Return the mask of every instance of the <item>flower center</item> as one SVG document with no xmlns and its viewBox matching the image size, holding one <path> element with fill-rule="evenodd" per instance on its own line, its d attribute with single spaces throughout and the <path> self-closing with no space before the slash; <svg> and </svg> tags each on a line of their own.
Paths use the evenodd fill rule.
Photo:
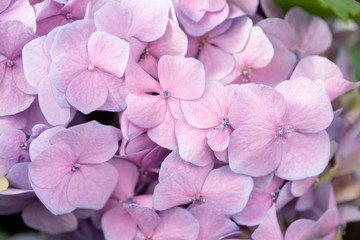
<svg viewBox="0 0 360 240">
<path fill-rule="evenodd" d="M 142 53 L 140 57 L 140 60 L 138 61 L 143 61 L 147 55 L 148 57 L 149 55 L 149 50 L 147 46 Z"/>
<path fill-rule="evenodd" d="M 160 94 L 164 99 L 171 97 L 170 96 L 170 94 L 168 90 L 162 90 Z"/>
<path fill-rule="evenodd" d="M 26 150 L 29 149 L 28 143 L 26 142 L 22 143 L 19 144 L 19 145 L 22 150 Z"/>
<path fill-rule="evenodd" d="M 198 41 L 198 46 L 199 50 L 202 50 L 207 42 L 208 42 L 208 38 L 204 38 Z"/>
<path fill-rule="evenodd" d="M 275 190 L 275 191 L 271 193 L 273 203 L 276 203 L 277 200 L 280 192 L 280 190 L 279 189 Z"/>
<path fill-rule="evenodd" d="M 277 143 L 279 143 L 279 141 L 282 141 L 283 144 L 285 144 L 284 140 L 284 136 L 287 136 L 285 137 L 290 138 L 292 134 L 293 131 L 294 133 L 294 128 L 290 128 L 289 126 L 285 128 L 283 125 L 283 123 L 281 123 L 278 129 L 279 130 L 274 130 L 274 129 L 272 130 L 276 133 L 275 138 L 279 139 L 278 140 Z"/>
<path fill-rule="evenodd" d="M 125 36 L 124 40 L 125 38 L 125 41 L 129 42 L 131 40 L 131 36 L 127 36 L 129 35 Z"/>
<path fill-rule="evenodd" d="M 90 64 L 88 67 L 89 72 L 90 71 L 93 71 L 95 67 L 95 66 Z"/>
<path fill-rule="evenodd" d="M 192 198 L 189 199 L 189 202 L 203 204 L 201 203 L 205 203 L 205 199 L 202 195 L 198 194 L 197 195 L 192 197 Z"/>
<path fill-rule="evenodd" d="M 66 19 L 72 19 L 72 17 L 73 17 L 71 13 L 68 13 L 65 15 Z"/>
<path fill-rule="evenodd" d="M 77 163 L 73 166 L 72 171 L 74 172 L 78 171 L 80 169 L 80 165 L 81 164 Z"/>
<path fill-rule="evenodd" d="M 214 128 L 214 129 L 218 130 L 216 129 L 220 129 L 222 128 L 227 129 L 228 125 L 234 124 L 232 123 L 234 122 L 229 122 L 228 118 L 230 117 L 228 116 L 225 117 L 223 114 L 222 119 L 223 120 L 217 120 L 221 123 L 220 124 L 219 126 Z"/>
<path fill-rule="evenodd" d="M 8 61 L 6 63 L 7 67 L 12 67 L 14 64 L 14 62 L 10 60 L 6 60 Z"/>
<path fill-rule="evenodd" d="M 239 76 L 242 82 L 247 83 L 249 83 L 251 78 L 251 74 L 252 70 L 249 68 L 245 68 L 247 67 L 243 66 L 239 74 Z"/>
</svg>

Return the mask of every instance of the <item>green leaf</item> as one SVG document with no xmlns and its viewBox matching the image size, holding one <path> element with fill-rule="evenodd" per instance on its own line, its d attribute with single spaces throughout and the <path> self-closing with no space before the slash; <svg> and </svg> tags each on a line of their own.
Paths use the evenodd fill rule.
<svg viewBox="0 0 360 240">
<path fill-rule="evenodd" d="M 325 173 L 325 174 L 320 177 L 320 181 L 319 182 L 320 184 L 323 183 L 329 182 L 334 178 L 338 168 L 338 164 L 336 164 L 328 170 L 329 171 Z"/>
<path fill-rule="evenodd" d="M 336 16 L 346 23 L 347 23 L 349 18 L 360 21 L 360 3 L 355 0 L 274 0 L 276 4 L 277 4 L 285 11 L 286 11 L 295 6 L 301 7 L 305 10 L 312 14 L 316 15 L 320 17 L 325 18 Z"/>
</svg>

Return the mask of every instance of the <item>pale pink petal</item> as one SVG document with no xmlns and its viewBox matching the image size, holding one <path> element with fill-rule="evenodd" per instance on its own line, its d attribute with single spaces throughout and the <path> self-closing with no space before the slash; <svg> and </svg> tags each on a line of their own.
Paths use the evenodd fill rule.
<svg viewBox="0 0 360 240">
<path fill-rule="evenodd" d="M 268 175 L 277 168 L 281 160 L 282 148 L 281 143 L 277 144 L 273 133 L 270 129 L 266 129 L 251 125 L 244 125 L 235 130 L 230 137 L 230 142 L 228 151 L 229 155 L 229 164 L 231 169 L 235 172 L 257 177 Z"/>
<path fill-rule="evenodd" d="M 360 86 L 360 83 L 353 83 L 348 81 L 343 78 L 341 71 L 336 64 L 324 57 L 318 56 L 309 56 L 300 60 L 291 76 L 291 79 L 301 77 L 305 77 L 324 85 L 329 96 L 331 100 L 333 100 L 344 93 L 356 87 Z"/>
<path fill-rule="evenodd" d="M 168 90 L 170 94 L 170 97 L 173 97 L 186 100 L 191 100 L 199 98 L 203 94 L 205 87 L 205 74 L 203 66 L 201 62 L 197 60 L 192 58 L 187 58 L 167 55 L 160 58 L 158 68 L 158 72 L 161 86 L 164 90 Z"/>
<path fill-rule="evenodd" d="M 160 211 L 164 210 L 180 205 L 188 204 L 192 202 L 192 197 L 193 197 L 200 193 L 200 189 L 196 188 L 193 183 L 193 177 L 197 177 L 184 172 L 180 172 L 169 177 L 165 179 L 158 184 L 156 186 L 154 190 L 153 197 L 153 208 Z"/>
<path fill-rule="evenodd" d="M 105 102 L 108 96 L 108 89 L 104 81 L 104 75 L 99 71 L 95 70 L 95 72 L 85 71 L 79 74 L 69 85 L 66 91 L 66 96 L 69 103 L 83 113 L 87 114 L 101 107 Z"/>
<path fill-rule="evenodd" d="M 328 163 L 330 156 L 330 143 L 328 135 L 325 130 L 320 132 L 312 134 L 305 134 L 293 132 L 291 138 L 287 139 L 288 141 L 282 146 L 283 148 L 282 160 L 278 168 L 275 173 L 279 177 L 289 180 L 297 180 L 318 175 L 324 170 Z"/>
<path fill-rule="evenodd" d="M 213 82 L 207 82 L 204 93 L 202 97 L 194 101 L 181 101 L 181 107 L 185 118 L 188 123 L 192 126 L 198 128 L 211 128 L 219 126 L 222 119 L 221 107 L 219 103 L 219 97 L 222 92 L 224 88 L 221 83 Z"/>
<path fill-rule="evenodd" d="M 52 92 L 52 86 L 50 80 L 46 77 L 40 81 L 40 83 L 38 86 L 38 95 L 39 103 L 41 110 L 44 115 L 44 116 L 49 123 L 53 125 L 66 124 L 64 123 L 70 122 L 69 121 L 71 117 L 71 113 L 70 108 L 61 108 L 54 97 L 53 93 Z"/>
<path fill-rule="evenodd" d="M 47 77 L 49 71 L 50 61 L 44 52 L 43 46 L 45 41 L 45 36 L 43 37 L 37 38 L 25 45 L 22 51 L 22 57 L 24 69 L 24 74 L 29 84 L 36 88 L 39 84 L 41 79 Z"/>
<path fill-rule="evenodd" d="M 227 0 L 228 5 L 229 3 L 230 11 L 229 18 L 233 18 L 244 15 L 248 15 L 252 16 L 255 14 L 258 7 L 259 3 L 258 1 L 236 0 Z"/>
<path fill-rule="evenodd" d="M 80 166 L 79 170 L 73 173 L 72 177 L 69 183 L 67 191 L 68 199 L 71 204 L 77 208 L 101 209 L 109 198 L 115 187 L 117 183 L 118 175 L 116 169 L 108 163 L 103 163 L 98 165 L 88 165 L 84 164 Z"/>
<path fill-rule="evenodd" d="M 162 163 L 159 174 L 159 180 L 160 182 L 169 177 L 178 173 L 184 172 L 189 174 L 190 176 L 194 176 L 193 183 L 192 183 L 197 189 L 201 188 L 207 176 L 212 169 L 214 164 L 210 164 L 203 167 L 200 167 L 188 162 L 184 161 L 180 156 L 178 150 L 178 148 L 175 148 L 165 159 Z"/>
<path fill-rule="evenodd" d="M 228 166 L 224 166 L 217 169 L 211 171 L 207 177 L 201 190 L 201 195 L 205 198 L 206 202 L 210 202 L 216 206 L 227 215 L 231 215 L 240 212 L 245 206 L 249 198 L 251 192 L 253 188 L 253 181 L 251 177 L 233 173 Z"/>
<path fill-rule="evenodd" d="M 94 31 L 95 33 L 95 25 L 93 20 L 79 20 L 74 22 L 59 29 L 56 35 L 53 43 L 53 47 L 51 49 L 51 58 L 53 59 L 57 56 L 64 53 L 65 49 L 67 54 L 74 55 L 80 58 L 84 59 L 88 59 L 88 53 L 87 49 L 88 47 L 87 43 L 89 38 Z"/>
<path fill-rule="evenodd" d="M 302 211 L 311 210 L 314 206 L 316 200 L 316 196 L 314 193 L 314 192 L 313 188 L 309 188 L 301 197 L 300 196 L 296 202 L 295 209 L 297 211 Z"/>
<path fill-rule="evenodd" d="M 0 2 L 0 12 L 2 12 L 8 8 L 12 0 L 4 0 Z"/>
<path fill-rule="evenodd" d="M 229 53 L 233 53 L 241 51 L 244 47 L 249 37 L 252 27 L 252 21 L 247 17 L 240 17 L 242 18 L 237 18 L 233 20 L 230 28 L 224 33 L 220 35 L 210 39 L 209 40 L 210 43 L 214 44 L 221 49 Z"/>
<path fill-rule="evenodd" d="M 103 32 L 94 32 L 90 37 L 88 41 L 88 50 L 89 58 L 93 66 L 97 67 L 106 72 L 112 73 L 118 77 L 122 77 L 125 71 L 129 56 L 129 43 L 114 36 Z"/>
<path fill-rule="evenodd" d="M 239 94 L 237 99 L 232 106 L 229 111 L 229 117 L 234 124 L 232 125 L 235 129 L 245 124 L 255 125 L 271 131 L 276 127 L 277 129 L 279 123 L 283 122 L 283 119 L 286 112 L 286 103 L 284 97 L 278 92 L 272 88 L 264 85 L 259 85 L 249 83 L 251 84 L 244 84 L 239 87 Z"/>
<path fill-rule="evenodd" d="M 276 88 L 283 96 L 286 100 L 288 110 L 286 116 L 286 121 L 291 125 L 290 127 L 295 129 L 295 131 L 313 132 L 317 132 L 326 128 L 329 126 L 333 119 L 333 112 L 330 100 L 325 91 L 325 88 L 306 78 L 302 77 L 280 83 Z"/>
<path fill-rule="evenodd" d="M 95 12 L 94 17 L 97 30 L 104 31 L 121 38 L 125 38 L 128 34 L 132 19 L 132 13 L 130 9 L 123 4 L 115 1 L 111 1 L 103 5 L 99 10 Z M 121 22 L 123 24 L 117 24 Z"/>
<path fill-rule="evenodd" d="M 12 74 L 12 80 L 16 85 L 17 88 L 21 91 L 27 94 L 37 94 L 37 89 L 30 85 L 27 81 L 24 74 L 22 59 L 18 58 L 19 59 L 15 59 L 13 62 L 14 65 L 11 67 L 11 71 L 9 71 L 7 72 Z"/>
<path fill-rule="evenodd" d="M 244 63 L 246 67 L 257 68 L 262 68 L 269 64 L 274 55 L 274 48 L 273 48 L 271 43 L 265 34 L 260 27 L 256 26 L 252 28 L 248 41 L 243 51 L 244 57 Z M 258 49 L 262 49 L 259 52 Z"/>
<path fill-rule="evenodd" d="M 155 96 L 150 95 L 146 94 L 139 95 L 129 94 L 126 99 L 127 105 L 128 105 L 127 112 L 127 118 L 132 122 L 140 127 L 146 128 L 150 128 L 154 127 L 158 125 L 164 121 L 167 109 L 166 100 L 159 95 Z"/>
<path fill-rule="evenodd" d="M 84 124 L 78 125 L 75 126 L 58 133 L 49 140 L 53 144 L 62 143 L 71 144 L 71 146 L 74 150 L 77 157 L 77 161 L 81 164 L 93 164 L 102 163 L 107 161 L 113 157 L 115 153 L 118 149 L 118 142 L 120 138 L 119 134 L 119 130 L 111 126 L 102 125 L 95 121 L 91 121 Z"/>
<path fill-rule="evenodd" d="M 160 219 L 161 219 L 158 227 L 157 227 L 153 236 L 154 239 L 165 240 L 173 238 L 179 236 L 184 239 L 193 240 L 197 239 L 199 233 L 200 227 L 198 221 L 185 209 L 176 207 L 159 213 Z"/>
<path fill-rule="evenodd" d="M 268 212 L 264 220 L 263 221 L 253 233 L 251 236 L 254 240 L 272 239 L 273 240 L 282 240 L 284 239 L 277 219 L 275 205 L 273 205 Z"/>
<path fill-rule="evenodd" d="M 186 122 L 184 118 L 180 118 L 177 123 L 175 129 L 176 133 L 176 137 L 179 145 L 179 153 L 182 159 L 186 161 L 200 166 L 204 166 L 209 164 L 213 161 L 214 157 L 213 151 L 208 147 L 206 135 L 208 130 L 204 129 L 198 129 L 193 127 Z"/>
<path fill-rule="evenodd" d="M 260 0 L 260 4 L 266 16 L 267 17 L 273 19 L 278 18 L 282 18 L 283 14 L 283 13 L 280 7 L 272 0 Z"/>
<path fill-rule="evenodd" d="M 122 160 L 113 159 L 110 162 L 116 169 L 119 175 L 118 182 L 112 195 L 117 197 L 120 200 L 127 202 L 129 197 L 133 197 L 135 188 L 138 178 L 138 168 L 133 164 L 129 162 Z"/>
<path fill-rule="evenodd" d="M 206 79 L 211 80 L 218 80 L 224 77 L 231 72 L 232 69 L 235 63 L 232 55 L 215 46 L 209 45 L 211 44 L 206 44 L 200 51 L 198 58 L 204 65 L 205 72 L 206 76 Z"/>
<path fill-rule="evenodd" d="M 218 152 L 226 150 L 229 144 L 230 140 L 229 132 L 223 128 L 219 129 L 216 129 L 208 131 L 207 136 L 208 141 L 207 142 L 209 146 L 213 151 L 217 151 Z"/>
<path fill-rule="evenodd" d="M 175 134 L 176 119 L 172 116 L 169 110 L 167 110 L 163 122 L 162 122 L 156 126 L 148 130 L 147 133 L 150 139 L 162 147 L 172 150 L 173 149 L 177 146 L 177 142 Z"/>
<path fill-rule="evenodd" d="M 206 204 L 198 205 L 189 209 L 189 212 L 199 221 L 200 227 L 200 231 L 198 239 L 217 240 L 222 236 L 238 230 L 238 226 L 228 218 L 221 212 L 216 209 L 216 207 L 211 205 L 211 203 Z"/>
<path fill-rule="evenodd" d="M 186 34 L 184 33 L 178 25 L 173 20 L 169 19 L 166 30 L 163 36 L 157 40 L 149 44 L 149 52 L 151 53 L 158 58 L 159 58 L 164 55 L 172 55 L 185 56 L 185 55 L 187 51 L 188 43 Z"/>
<path fill-rule="evenodd" d="M 72 173 L 71 171 L 74 164 L 76 160 L 76 157 L 73 151 L 68 145 L 64 144 L 57 144 L 50 147 L 37 156 L 29 166 L 29 177 L 33 185 L 35 185 L 40 188 L 54 188 L 63 181 L 64 177 Z"/>
<path fill-rule="evenodd" d="M 172 116 L 176 119 L 182 118 L 183 114 L 181 107 L 180 100 L 175 98 L 168 98 L 168 102 L 170 111 Z"/>
<path fill-rule="evenodd" d="M 55 87 L 62 92 L 65 92 L 69 84 L 78 76 L 82 73 L 88 71 L 89 63 L 83 59 L 76 55 L 72 55 L 65 53 L 67 54 L 62 54 L 53 59 L 50 68 L 49 74 L 49 78 Z"/>
<path fill-rule="evenodd" d="M 310 54 L 318 54 L 322 53 L 328 49 L 332 41 L 332 35 L 330 29 L 328 25 L 324 20 L 319 17 L 310 14 L 305 11 L 299 7 L 295 7 L 290 10 L 286 13 L 285 19 L 290 25 L 294 30 L 296 37 L 298 47 L 303 50 Z"/>
<path fill-rule="evenodd" d="M 106 239 L 113 240 L 124 240 L 133 239 L 135 235 L 137 227 L 136 228 L 136 223 L 132 218 L 130 214 L 122 206 L 114 208 L 105 213 L 101 220 L 101 226 L 104 232 Z"/>
<path fill-rule="evenodd" d="M 130 61 L 126 69 L 125 78 L 127 87 L 131 93 L 138 94 L 148 93 L 150 94 L 154 92 L 155 93 L 159 94 L 162 90 L 162 89 L 159 83 L 147 73 L 137 64 Z"/>
<path fill-rule="evenodd" d="M 53 214 L 48 210 L 38 201 L 34 201 L 34 202 L 30 204 L 23 210 L 22 214 L 22 218 L 25 224 L 30 227 L 39 230 L 44 231 L 51 234 L 56 234 L 73 231 L 78 227 L 78 223 L 77 219 L 74 214 L 70 213 L 57 216 Z"/>
<path fill-rule="evenodd" d="M 130 28 L 129 29 L 129 35 L 134 36 L 140 40 L 148 42 L 153 41 L 159 38 L 164 34 L 168 21 L 168 16 L 170 8 L 168 0 L 153 0 L 149 5 L 147 0 L 139 0 L 135 2 L 131 0 L 123 0 L 121 3 L 125 5 L 131 9 L 133 16 Z"/>
</svg>

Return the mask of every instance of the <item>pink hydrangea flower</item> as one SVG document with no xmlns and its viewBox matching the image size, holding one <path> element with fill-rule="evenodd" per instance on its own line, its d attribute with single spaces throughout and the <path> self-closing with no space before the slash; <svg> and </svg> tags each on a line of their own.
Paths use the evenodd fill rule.
<svg viewBox="0 0 360 240">
<path fill-rule="evenodd" d="M 25 25 L 18 21 L 9 21 L 0 23 L 0 99 L 0 116 L 12 115 L 18 113 L 27 109 L 34 100 L 35 99 L 36 89 L 27 83 L 23 70 L 23 63 L 21 55 L 21 51 L 24 45 L 30 41 L 35 37 L 31 30 L 28 29 Z"/>
<path fill-rule="evenodd" d="M 101 125 L 94 121 L 80 125 L 67 129 L 56 127 L 43 132 L 38 138 L 33 141 L 30 148 L 30 157 L 32 162 L 29 166 L 29 176 L 31 184 L 35 192 L 43 204 L 54 214 L 62 214 L 71 212 L 77 208 L 101 209 L 105 204 L 116 186 L 118 175 L 114 167 L 106 162 L 114 155 L 118 148 L 118 143 L 119 137 L 118 133 L 114 128 Z"/>
<path fill-rule="evenodd" d="M 125 97 L 127 93 L 124 82 L 121 78 L 125 70 L 129 55 L 129 46 L 127 42 L 105 32 L 95 32 L 95 26 L 93 20 L 83 20 L 75 22 L 60 29 L 57 34 L 54 41 L 51 52 L 52 59 L 49 76 L 53 86 L 55 97 L 60 105 L 62 105 L 59 99 L 63 98 L 73 107 L 86 114 L 96 110 L 120 111 L 125 108 Z M 82 92 L 82 94 L 77 93 Z"/>
<path fill-rule="evenodd" d="M 289 180 L 296 180 L 320 174 L 325 168 L 330 158 L 330 143 L 328 135 L 325 130 L 330 124 L 333 119 L 333 113 L 331 103 L 323 87 L 306 78 L 299 78 L 283 82 L 274 89 L 263 85 L 247 84 L 241 86 L 238 99 L 230 110 L 229 115 L 233 120 L 235 130 L 231 136 L 229 148 L 229 161 L 230 167 L 234 172 L 256 176 L 264 176 L 274 171 L 278 177 Z"/>
<path fill-rule="evenodd" d="M 37 25 L 36 27 L 35 17 L 35 13 L 28 0 L 2 0 L 0 3 L 0 22 L 5 22 L 15 20 L 22 22 L 23 24 L 34 32 L 35 32 Z"/>
<path fill-rule="evenodd" d="M 147 133 L 152 140 L 161 146 L 171 149 L 176 148 L 175 127 L 176 120 L 183 115 L 180 106 L 180 100 L 193 100 L 199 98 L 203 94 L 205 86 L 205 75 L 203 65 L 197 59 L 165 55 L 159 61 L 158 67 L 159 81 L 157 81 L 144 71 L 136 64 L 129 64 L 126 73 L 126 83 L 128 88 L 131 93 L 127 97 L 126 101 L 128 106 L 127 111 L 127 118 L 132 122 L 142 128 L 148 128 Z"/>
</svg>

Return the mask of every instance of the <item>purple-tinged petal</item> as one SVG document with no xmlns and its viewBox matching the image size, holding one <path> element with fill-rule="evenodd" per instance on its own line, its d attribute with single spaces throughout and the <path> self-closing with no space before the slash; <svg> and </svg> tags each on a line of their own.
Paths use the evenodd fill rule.
<svg viewBox="0 0 360 240">
<path fill-rule="evenodd" d="M 221 212 L 216 209 L 216 207 L 208 203 L 206 204 L 198 205 L 189 209 L 189 212 L 199 221 L 200 227 L 200 231 L 198 239 L 217 240 L 222 236 L 236 231 L 238 228 L 235 223 L 228 218 Z"/>
<path fill-rule="evenodd" d="M 58 133 L 49 141 L 53 144 L 61 143 L 65 143 L 71 146 L 74 150 L 76 154 L 78 163 L 83 164 L 93 164 L 102 163 L 107 161 L 113 157 L 115 153 L 118 149 L 119 134 L 118 129 L 114 128 L 114 127 L 102 125 L 95 121 L 90 122 L 72 127 L 64 131 Z"/>
<path fill-rule="evenodd" d="M 313 239 L 313 238 L 316 234 L 318 229 L 315 221 L 308 219 L 299 219 L 292 223 L 288 228 L 285 234 L 285 240 L 296 240 Z"/>
<path fill-rule="evenodd" d="M 159 213 L 160 218 L 160 222 L 154 233 L 153 237 L 154 239 L 165 240 L 170 239 L 175 237 L 173 236 L 181 236 L 181 238 L 189 240 L 196 240 L 199 233 L 200 227 L 198 221 L 185 209 L 176 207 Z"/>
<path fill-rule="evenodd" d="M 30 158 L 33 162 L 40 154 L 51 146 L 50 141 L 51 138 L 57 133 L 66 129 L 62 127 L 55 127 L 44 131 L 35 139 L 34 139 L 30 145 L 29 151 L 30 157 Z"/>
<path fill-rule="evenodd" d="M 201 50 L 199 54 L 198 58 L 204 65 L 205 72 L 206 76 L 206 79 L 211 80 L 218 80 L 224 77 L 231 72 L 235 63 L 234 59 L 232 55 L 215 46 L 208 44 L 206 44 Z"/>
<path fill-rule="evenodd" d="M 326 93 L 325 88 L 320 85 L 315 83 L 307 78 L 301 77 L 289 81 L 285 81 L 276 86 L 276 90 L 280 92 L 286 100 L 287 106 L 286 121 L 296 131 L 309 132 L 318 132 L 328 127 L 333 119 L 333 112 L 330 100 Z"/>
<path fill-rule="evenodd" d="M 332 35 L 330 29 L 328 25 L 324 20 L 319 17 L 310 14 L 305 11 L 299 7 L 294 7 L 288 11 L 284 18 L 290 25 L 294 31 L 297 42 L 297 47 L 306 52 L 310 54 L 318 54 L 322 53 L 327 50 L 330 46 L 332 41 Z"/>
<path fill-rule="evenodd" d="M 11 167 L 8 172 L 6 176 L 10 184 L 10 187 L 13 187 L 19 189 L 25 189 L 32 190 L 32 188 L 29 180 L 28 171 L 28 164 L 29 166 L 30 162 L 21 162 L 23 163 L 18 163 Z"/>
<path fill-rule="evenodd" d="M 125 204 L 124 207 L 129 213 L 137 224 L 141 231 L 144 233 L 148 236 L 152 236 L 156 227 L 157 227 L 160 222 L 160 218 L 158 214 L 152 209 L 144 207 L 134 204 Z"/>
<path fill-rule="evenodd" d="M 324 85 L 326 89 L 326 91 L 330 98 L 330 100 L 333 100 L 344 93 L 356 87 L 360 86 L 360 83 L 353 83 L 344 79 L 342 75 L 341 71 L 336 64 L 324 57 L 318 56 L 308 56 L 300 60 L 291 76 L 291 79 L 301 77 L 305 77 Z"/>
<path fill-rule="evenodd" d="M 327 165 L 329 161 L 330 155 L 330 141 L 328 135 L 325 130 L 320 132 L 311 134 L 305 134 L 293 132 L 291 138 L 287 139 L 288 140 L 282 147 L 283 150 L 281 163 L 275 173 L 279 177 L 289 180 L 297 180 L 318 175 L 324 170 Z"/>
<path fill-rule="evenodd" d="M 133 239 L 135 235 L 136 231 L 136 224 L 129 213 L 122 207 L 124 206 L 120 206 L 110 210 L 104 214 L 101 221 L 101 225 L 105 235 L 106 239 L 113 240 L 124 240 Z"/>
<path fill-rule="evenodd" d="M 114 36 L 104 32 L 94 32 L 90 37 L 88 43 L 88 50 L 89 58 L 93 66 L 100 68 L 103 71 L 111 73 L 121 78 L 125 71 L 129 56 L 129 43 Z"/>
<path fill-rule="evenodd" d="M 269 239 L 276 240 L 282 240 L 284 239 L 277 219 L 275 205 L 269 209 L 269 210 L 265 218 L 258 227 L 253 233 L 251 236 L 252 239 L 257 240 Z"/>
<path fill-rule="evenodd" d="M 54 188 L 58 185 L 63 181 L 64 177 L 70 174 L 74 164 L 76 162 L 76 158 L 75 154 L 71 148 L 66 144 L 57 144 L 48 148 L 36 157 L 33 161 L 29 166 L 29 177 L 33 185 L 37 186 L 39 188 L 47 188 L 49 189 Z"/>
<path fill-rule="evenodd" d="M 223 151 L 227 149 L 230 141 L 229 131 L 222 128 L 223 129 L 219 129 L 209 130 L 207 133 L 207 142 L 210 148 L 214 151 L 218 152 Z"/>
<path fill-rule="evenodd" d="M 209 39 L 210 43 L 214 44 L 220 48 L 221 49 L 229 53 L 233 53 L 241 51 L 244 47 L 249 37 L 252 27 L 252 21 L 247 17 L 241 17 L 243 18 L 238 18 L 233 20 L 231 27 L 224 33 L 220 35 L 213 38 Z"/>
<path fill-rule="evenodd" d="M 203 94 L 205 87 L 205 74 L 203 64 L 199 61 L 193 58 L 187 58 L 167 55 L 160 58 L 158 67 L 158 71 L 161 87 L 162 85 L 163 90 L 168 90 L 171 97 L 187 100 L 191 100 L 199 98 Z"/>
<path fill-rule="evenodd" d="M 251 192 L 253 188 L 253 181 L 250 177 L 234 173 L 230 170 L 228 166 L 224 166 L 217 169 L 211 171 L 207 177 L 201 190 L 201 193 L 205 199 L 205 203 L 209 202 L 215 205 L 219 210 L 224 212 L 227 215 L 231 215 L 240 212 L 245 206 L 249 198 Z"/>
<path fill-rule="evenodd" d="M 294 196 L 298 197 L 303 195 L 315 182 L 318 178 L 317 176 L 313 176 L 315 177 L 311 177 L 296 181 L 293 181 L 291 187 L 291 191 Z"/>
<path fill-rule="evenodd" d="M 44 115 L 49 124 L 56 125 L 64 124 L 70 121 L 71 117 L 71 109 L 69 108 L 61 108 L 58 103 L 54 97 L 52 90 L 52 86 L 50 80 L 46 77 L 40 81 L 40 83 L 38 86 L 38 95 L 39 103 L 41 110 Z"/>
<path fill-rule="evenodd" d="M 111 164 L 107 163 L 103 163 L 96 165 L 88 165 L 84 164 L 80 166 L 79 170 L 73 173 L 72 177 L 68 185 L 67 193 L 69 202 L 77 208 L 101 209 L 109 198 L 116 186 L 118 177 L 117 171 L 115 169 Z"/>
<path fill-rule="evenodd" d="M 73 231 L 78 227 L 78 223 L 77 219 L 74 214 L 70 213 L 65 214 L 57 216 L 53 214 L 48 210 L 38 201 L 34 201 L 25 208 L 22 213 L 22 218 L 25 224 L 32 228 L 39 230 L 44 231 L 51 234 L 56 234 Z"/>
<path fill-rule="evenodd" d="M 236 0 L 227 0 L 227 2 L 230 8 L 229 18 L 234 18 L 239 16 L 246 15 L 252 16 L 255 14 L 258 7 L 259 3 L 258 1 Z"/>
<path fill-rule="evenodd" d="M 176 136 L 179 146 L 179 153 L 182 159 L 188 162 L 192 163 L 196 165 L 203 166 L 207 165 L 213 162 L 214 156 L 213 152 L 208 145 L 206 136 L 208 129 L 199 129 L 195 128 L 188 124 L 184 118 L 180 118 L 177 122 L 175 130 L 176 132 Z"/>
<path fill-rule="evenodd" d="M 29 171 L 30 181 L 35 192 L 40 201 L 44 204 L 46 208 L 54 214 L 59 215 L 69 213 L 76 209 L 68 200 L 67 190 L 71 179 L 72 175 L 71 171 L 63 177 L 59 183 L 53 188 L 39 188 L 31 182 L 31 178 L 32 178 L 30 170 Z M 28 168 L 30 169 L 31 164 Z"/>
<path fill-rule="evenodd" d="M 122 160 L 114 159 L 109 162 L 116 168 L 119 176 L 118 182 L 112 195 L 125 202 L 127 201 L 129 197 L 133 197 L 135 188 L 138 178 L 138 171 L 137 167 L 133 164 L 129 162 Z"/>
<path fill-rule="evenodd" d="M 0 193 L 0 213 L 3 215 L 7 215 L 17 213 L 22 211 L 25 207 L 29 205 L 29 202 L 36 199 L 36 196 L 32 190 L 27 190 L 11 188 L 8 188 L 8 189 Z"/>
<path fill-rule="evenodd" d="M 309 210 L 313 208 L 316 200 L 316 196 L 313 189 L 311 188 L 300 197 L 298 199 L 295 206 L 295 210 L 298 211 L 304 211 Z"/>
<path fill-rule="evenodd" d="M 20 145 L 26 141 L 26 135 L 21 131 L 17 129 L 14 129 L 10 128 L 0 132 L 0 158 L 7 159 L 9 159 L 15 156 L 21 151 L 21 147 Z"/>
</svg>

